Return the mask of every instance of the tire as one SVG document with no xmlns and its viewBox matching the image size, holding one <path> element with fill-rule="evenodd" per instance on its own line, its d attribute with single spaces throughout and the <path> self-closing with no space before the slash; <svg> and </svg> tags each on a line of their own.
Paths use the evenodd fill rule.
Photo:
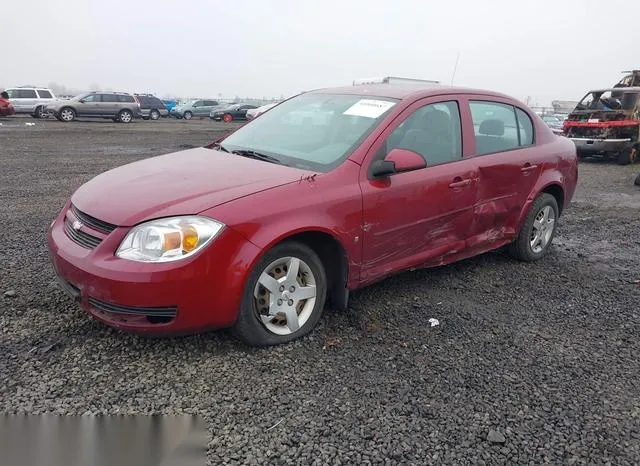
<svg viewBox="0 0 640 466">
<path fill-rule="evenodd" d="M 294 241 L 282 243 L 269 250 L 259 261 L 251 271 L 243 292 L 240 312 L 233 328 L 235 335 L 247 345 L 261 347 L 283 344 L 300 338 L 310 332 L 316 325 L 324 310 L 327 294 L 327 281 L 324 266 L 316 253 L 306 245 Z M 271 281 L 274 288 L 278 283 L 274 278 L 285 281 L 275 289 L 277 296 L 271 299 L 271 292 L 258 281 L 263 274 Z M 296 296 L 303 288 L 309 293 L 313 293 L 312 286 L 304 287 L 300 285 L 302 271 L 307 284 L 315 283 L 315 295 L 305 298 L 306 294 L 296 300 Z M 299 272 L 293 282 L 287 275 L 288 266 L 299 259 Z M 297 328 L 292 322 L 291 327 L 284 313 L 276 313 L 277 309 L 292 310 L 296 313 Z M 271 308 L 275 315 L 269 319 L 267 315 Z M 266 275 L 269 271 L 273 276 Z"/>
<path fill-rule="evenodd" d="M 636 186 L 640 186 L 640 172 L 635 179 L 634 182 L 634 183 Z"/>
<path fill-rule="evenodd" d="M 133 114 L 130 110 L 124 109 L 119 112 L 117 117 L 117 121 L 121 123 L 130 123 L 133 119 Z"/>
<path fill-rule="evenodd" d="M 158 110 L 154 109 L 152 109 L 149 114 L 149 119 L 154 121 L 159 119 L 160 118 L 160 114 Z"/>
<path fill-rule="evenodd" d="M 184 112 L 183 116 L 185 120 L 190 120 L 193 116 L 192 112 L 188 111 Z"/>
<path fill-rule="evenodd" d="M 618 152 L 617 157 L 617 164 L 620 165 L 627 165 L 631 163 L 631 155 L 632 149 L 628 148 Z"/>
<path fill-rule="evenodd" d="M 49 113 L 45 111 L 44 106 L 38 106 L 35 110 L 34 115 L 32 115 L 36 118 L 41 119 L 46 119 L 49 117 Z"/>
<path fill-rule="evenodd" d="M 508 251 L 511 256 L 520 261 L 531 262 L 539 260 L 546 256 L 549 250 L 556 232 L 559 215 L 559 209 L 555 197 L 547 193 L 541 193 L 534 201 L 517 237 L 515 241 L 509 245 Z M 550 227 L 549 222 L 545 222 L 545 230 L 541 231 L 542 238 L 535 233 L 540 230 L 534 225 L 540 225 L 536 220 L 544 211 L 548 219 L 552 217 L 553 222 Z M 536 244 L 532 246 L 533 240 L 542 240 L 544 244 Z"/>
<path fill-rule="evenodd" d="M 225 114 L 222 119 L 223 121 L 227 122 L 231 122 L 233 120 L 233 116 L 230 114 Z"/>
<path fill-rule="evenodd" d="M 59 115 L 59 119 L 64 122 L 69 122 L 74 121 L 76 117 L 76 113 L 75 110 L 70 107 L 65 107 L 60 110 Z"/>
</svg>

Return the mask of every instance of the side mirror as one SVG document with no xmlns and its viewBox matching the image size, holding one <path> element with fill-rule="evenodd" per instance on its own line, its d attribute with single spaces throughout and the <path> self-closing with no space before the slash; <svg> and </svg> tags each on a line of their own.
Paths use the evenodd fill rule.
<svg viewBox="0 0 640 466">
<path fill-rule="evenodd" d="M 379 160 L 373 163 L 371 169 L 372 176 L 377 177 L 387 176 L 395 173 L 399 173 L 426 168 L 427 165 L 422 156 L 415 152 L 405 149 L 394 148 L 387 154 L 383 160 Z"/>
</svg>

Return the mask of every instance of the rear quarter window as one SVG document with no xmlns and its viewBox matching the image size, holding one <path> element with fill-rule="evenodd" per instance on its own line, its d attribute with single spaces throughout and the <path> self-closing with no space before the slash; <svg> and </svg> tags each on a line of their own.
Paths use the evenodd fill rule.
<svg viewBox="0 0 640 466">
<path fill-rule="evenodd" d="M 42 98 L 52 98 L 52 94 L 47 90 L 39 90 L 37 91 L 41 99 Z"/>
<path fill-rule="evenodd" d="M 516 113 L 519 132 L 520 138 L 520 146 L 528 146 L 534 144 L 534 133 L 533 124 L 531 119 L 526 112 L 516 107 Z"/>
</svg>

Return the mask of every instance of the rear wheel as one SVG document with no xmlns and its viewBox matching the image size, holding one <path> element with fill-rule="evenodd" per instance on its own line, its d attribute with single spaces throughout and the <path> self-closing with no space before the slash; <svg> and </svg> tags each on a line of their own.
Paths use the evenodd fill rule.
<svg viewBox="0 0 640 466">
<path fill-rule="evenodd" d="M 287 242 L 276 246 L 265 254 L 252 271 L 245 287 L 239 315 L 234 328 L 235 334 L 243 341 L 252 346 L 267 346 L 281 344 L 297 339 L 310 332 L 319 321 L 325 305 L 327 289 L 325 272 L 322 262 L 316 253 L 306 245 L 295 242 Z"/>
<path fill-rule="evenodd" d="M 635 179 L 634 183 L 636 186 L 640 186 L 640 172 Z"/>
<path fill-rule="evenodd" d="M 559 216 L 559 209 L 555 197 L 547 193 L 541 193 L 534 201 L 516 240 L 509 245 L 508 252 L 515 258 L 522 261 L 536 261 L 544 257 L 548 252 L 557 228 L 557 220 Z"/>
<path fill-rule="evenodd" d="M 33 116 L 36 118 L 43 119 L 45 119 L 49 117 L 49 113 L 46 111 L 44 106 L 38 106 L 35 111 Z"/>
<path fill-rule="evenodd" d="M 158 110 L 154 109 L 150 111 L 149 118 L 152 120 L 158 120 L 160 116 L 160 114 Z"/>
</svg>

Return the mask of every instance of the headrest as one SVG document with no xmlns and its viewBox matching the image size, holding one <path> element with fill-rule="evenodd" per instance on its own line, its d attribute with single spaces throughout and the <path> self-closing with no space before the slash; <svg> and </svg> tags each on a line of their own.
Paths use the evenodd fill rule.
<svg viewBox="0 0 640 466">
<path fill-rule="evenodd" d="M 487 119 L 481 123 L 479 129 L 479 133 L 484 135 L 499 136 L 504 136 L 504 123 L 502 120 L 494 119 Z"/>
</svg>

